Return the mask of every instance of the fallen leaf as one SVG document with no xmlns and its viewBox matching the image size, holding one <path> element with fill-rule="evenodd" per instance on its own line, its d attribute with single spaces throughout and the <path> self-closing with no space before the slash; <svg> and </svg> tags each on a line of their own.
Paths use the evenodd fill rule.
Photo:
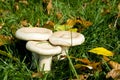
<svg viewBox="0 0 120 80">
<path fill-rule="evenodd" d="M 34 73 L 36 72 L 32 73 L 32 78 L 39 78 L 43 77 L 43 74 L 40 72 Z"/>
<path fill-rule="evenodd" d="M 111 68 L 116 69 L 120 69 L 120 64 L 117 62 L 111 60 L 107 57 L 104 56 L 103 58 L 107 63 L 108 61 L 108 65 L 109 64 Z"/>
<path fill-rule="evenodd" d="M 40 27 L 40 21 L 39 18 L 35 26 L 36 27 Z"/>
<path fill-rule="evenodd" d="M 106 78 L 110 78 L 111 76 L 114 80 L 118 80 L 119 79 L 120 80 L 120 69 L 112 69 L 111 71 L 107 73 Z"/>
<path fill-rule="evenodd" d="M 65 30 L 66 31 L 70 29 L 70 27 L 69 26 L 56 24 L 54 27 L 54 30 L 57 31 L 61 31 Z"/>
<path fill-rule="evenodd" d="M 0 35 L 0 46 L 4 45 L 5 44 L 11 43 L 13 41 L 13 37 L 9 36 Z"/>
<path fill-rule="evenodd" d="M 108 14 L 110 13 L 110 9 L 103 8 L 101 11 L 102 16 L 103 15 Z"/>
<path fill-rule="evenodd" d="M 77 69 L 79 69 L 85 67 L 89 69 L 93 69 L 93 67 L 88 65 L 78 64 L 77 64 L 73 66 Z"/>
<path fill-rule="evenodd" d="M 66 23 L 63 25 L 69 26 L 71 28 L 76 24 L 76 20 L 74 19 L 68 19 Z"/>
<path fill-rule="evenodd" d="M 94 53 L 100 55 L 109 56 L 113 56 L 114 55 L 113 52 L 110 51 L 102 47 L 96 47 L 98 48 L 94 48 L 88 51 L 89 52 Z"/>
<path fill-rule="evenodd" d="M 72 59 L 76 59 L 74 60 L 79 61 L 86 64 L 90 64 L 91 62 L 86 58 L 84 58 L 82 59 L 71 56 L 69 57 Z"/>
<path fill-rule="evenodd" d="M 46 9 L 47 9 L 47 13 L 50 14 L 52 9 L 52 0 L 49 0 L 49 2 Z"/>
<path fill-rule="evenodd" d="M 83 25 L 84 28 L 86 28 L 92 25 L 92 22 L 84 20 L 85 19 L 79 18 L 81 19 L 77 19 L 76 22 L 77 23 L 81 23 L 79 24 Z"/>
<path fill-rule="evenodd" d="M 73 29 L 70 29 L 67 31 L 76 32 L 79 30 L 76 28 L 71 28 Z"/>
<path fill-rule="evenodd" d="M 61 19 L 63 15 L 61 15 L 63 14 L 59 12 L 58 11 L 56 15 L 57 19 Z"/>
<path fill-rule="evenodd" d="M 85 64 L 86 65 L 80 64 L 76 64 L 75 66 L 76 68 L 87 67 L 87 68 L 97 70 L 102 71 L 101 65 L 100 64 L 102 63 L 98 62 L 92 62 L 87 59 L 88 58 L 82 58 L 84 59 L 77 58 L 70 56 L 71 59 L 76 59 L 74 60 L 79 61 Z"/>
<path fill-rule="evenodd" d="M 47 21 L 43 26 L 44 28 L 48 28 L 49 29 L 54 30 L 54 24 L 55 26 L 54 22 L 50 21 Z"/>
<path fill-rule="evenodd" d="M 28 25 L 28 21 L 27 20 L 24 20 L 20 21 L 20 22 L 23 27 L 27 27 Z"/>
<path fill-rule="evenodd" d="M 19 6 L 17 2 L 16 4 L 15 2 L 14 7 L 16 11 L 19 10 Z"/>
</svg>

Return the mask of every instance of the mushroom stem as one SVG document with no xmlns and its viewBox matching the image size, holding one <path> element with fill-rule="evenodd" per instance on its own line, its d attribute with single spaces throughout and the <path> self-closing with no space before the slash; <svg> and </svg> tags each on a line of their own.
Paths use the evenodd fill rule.
<svg viewBox="0 0 120 80">
<path fill-rule="evenodd" d="M 51 68 L 52 56 L 40 56 L 39 61 L 39 65 L 40 71 L 46 71 L 46 72 L 51 70 Z"/>
<path fill-rule="evenodd" d="M 69 48 L 68 46 L 62 46 L 62 50 L 61 54 L 58 55 L 58 60 L 62 60 L 65 59 L 68 52 Z"/>
</svg>

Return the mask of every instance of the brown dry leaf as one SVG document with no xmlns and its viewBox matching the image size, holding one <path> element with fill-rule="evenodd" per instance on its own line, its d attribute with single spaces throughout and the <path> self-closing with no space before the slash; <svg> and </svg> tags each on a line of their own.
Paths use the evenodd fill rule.
<svg viewBox="0 0 120 80">
<path fill-rule="evenodd" d="M 56 15 L 57 19 L 61 19 L 63 17 L 62 13 L 58 12 Z"/>
<path fill-rule="evenodd" d="M 110 78 L 111 77 L 116 80 L 118 80 L 119 79 L 120 80 L 120 73 L 120 69 L 112 69 L 111 71 L 107 73 L 106 78 Z"/>
<path fill-rule="evenodd" d="M 78 28 L 78 32 L 80 32 L 92 25 L 93 23 L 89 21 L 87 21 L 81 18 L 80 18 L 76 20 L 76 24 L 77 23 L 81 24 L 81 26 L 82 27 Z"/>
<path fill-rule="evenodd" d="M 73 66 L 77 69 L 79 69 L 82 68 L 80 69 L 84 68 L 82 69 L 86 68 L 95 70 L 102 71 L 101 64 L 100 62 L 90 62 L 92 63 L 85 65 L 81 64 L 77 64 Z"/>
<path fill-rule="evenodd" d="M 85 19 L 79 18 L 81 19 L 76 20 L 76 23 L 79 23 L 83 25 L 84 27 L 85 28 L 86 28 L 92 25 L 92 22 L 84 20 Z"/>
<path fill-rule="evenodd" d="M 19 10 L 19 6 L 17 2 L 16 4 L 15 2 L 14 7 L 16 11 Z"/>
<path fill-rule="evenodd" d="M 63 25 L 69 26 L 71 28 L 76 24 L 76 20 L 74 19 L 68 19 L 66 23 Z"/>
<path fill-rule="evenodd" d="M 36 72 L 32 73 L 32 78 L 39 78 L 43 77 L 43 74 L 40 72 L 34 73 Z"/>
<path fill-rule="evenodd" d="M 44 28 L 48 28 L 49 29 L 54 30 L 54 24 L 55 26 L 54 22 L 50 21 L 47 21 L 43 26 Z"/>
<path fill-rule="evenodd" d="M 47 9 L 47 13 L 50 14 L 52 9 L 52 0 L 49 0 L 49 2 L 46 9 Z"/>
<path fill-rule="evenodd" d="M 87 65 L 91 66 L 94 70 L 97 70 L 102 71 L 101 64 L 100 62 L 93 62 Z"/>
<path fill-rule="evenodd" d="M 107 57 L 104 56 L 103 58 L 106 62 L 107 61 L 111 68 L 116 69 L 120 69 L 120 64 L 117 62 L 111 60 Z"/>
<path fill-rule="evenodd" d="M 75 59 L 77 61 L 79 61 L 86 64 L 90 64 L 91 62 L 86 58 L 84 58 L 82 59 L 71 56 L 70 57 L 70 58 Z"/>
<path fill-rule="evenodd" d="M 79 68 L 85 66 L 83 67 L 88 67 L 90 69 L 94 69 L 94 70 L 98 69 L 100 72 L 102 70 L 101 65 L 101 63 L 99 62 L 92 62 L 90 61 L 86 58 L 83 59 L 77 58 L 70 56 L 70 58 L 74 59 L 83 63 L 87 65 L 78 64 L 74 65 L 78 68 L 79 66 Z"/>
<path fill-rule="evenodd" d="M 103 15 L 108 14 L 110 13 L 110 9 L 105 9 L 104 7 L 101 11 L 102 16 Z"/>
<path fill-rule="evenodd" d="M 81 74 L 83 75 L 78 75 L 80 76 L 80 80 L 88 80 L 86 79 L 90 76 L 86 74 Z"/>
<path fill-rule="evenodd" d="M 13 41 L 13 37 L 9 36 L 0 35 L 0 46 L 4 45 L 5 44 L 11 43 Z"/>
<path fill-rule="evenodd" d="M 28 21 L 27 20 L 24 20 L 20 21 L 20 22 L 23 27 L 27 27 L 28 25 Z"/>
<path fill-rule="evenodd" d="M 35 26 L 36 27 L 40 27 L 40 21 L 39 18 Z"/>
</svg>

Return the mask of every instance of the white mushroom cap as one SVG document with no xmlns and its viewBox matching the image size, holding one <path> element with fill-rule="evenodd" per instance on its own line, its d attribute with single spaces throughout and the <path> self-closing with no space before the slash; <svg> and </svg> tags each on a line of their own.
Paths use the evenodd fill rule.
<svg viewBox="0 0 120 80">
<path fill-rule="evenodd" d="M 60 31 L 53 33 L 53 34 L 49 39 L 50 42 L 54 45 L 68 46 L 74 46 L 82 44 L 85 40 L 85 39 L 84 35 L 76 32 L 64 31 Z"/>
<path fill-rule="evenodd" d="M 37 41 L 28 41 L 26 45 L 26 48 L 30 51 L 37 54 L 45 56 L 46 55 L 47 56 L 51 56 L 61 53 L 61 49 L 62 50 L 60 46 L 54 46 L 49 43 L 46 41 L 41 41 L 43 42 Z"/>
<path fill-rule="evenodd" d="M 31 27 L 23 27 L 19 29 L 18 29 L 15 34 L 16 38 L 23 40 L 48 40 L 48 39 L 52 34 L 52 30 L 50 30 L 45 28 Z"/>
</svg>

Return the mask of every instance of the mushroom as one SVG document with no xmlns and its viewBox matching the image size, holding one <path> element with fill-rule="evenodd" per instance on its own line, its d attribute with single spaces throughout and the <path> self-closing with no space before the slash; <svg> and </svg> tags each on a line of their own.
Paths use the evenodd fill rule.
<svg viewBox="0 0 120 80">
<path fill-rule="evenodd" d="M 23 27 L 19 29 L 18 29 L 15 34 L 16 38 L 20 39 L 21 40 L 27 40 L 25 41 L 34 40 L 48 40 L 48 39 L 52 34 L 53 33 L 52 30 L 44 28 L 34 27 Z M 33 61 L 38 61 L 38 55 L 36 54 L 31 54 L 33 55 L 32 58 Z M 35 67 L 35 63 L 32 62 L 33 69 Z"/>
<path fill-rule="evenodd" d="M 66 56 L 66 52 L 67 54 L 70 46 L 74 46 L 82 44 L 85 40 L 85 38 L 83 34 L 75 32 L 65 31 L 57 31 L 59 32 L 55 32 L 52 34 L 53 35 L 49 37 L 49 40 L 51 44 L 56 45 L 61 45 L 62 49 L 62 53 L 58 56 L 58 59 L 62 59 L 60 60 L 65 59 L 63 58 L 65 57 L 61 58 L 62 56 Z"/>
<path fill-rule="evenodd" d="M 18 29 L 15 34 L 16 38 L 23 40 L 27 40 L 25 41 L 32 40 L 48 40 L 48 39 L 52 34 L 52 30 L 44 28 L 32 27 L 23 27 L 19 29 Z"/>
<path fill-rule="evenodd" d="M 39 56 L 39 65 L 40 71 L 46 71 L 46 72 L 51 70 L 51 66 L 52 56 L 56 55 L 61 53 L 61 49 L 62 50 L 60 46 L 55 46 L 51 45 L 48 41 L 41 41 L 43 42 L 39 41 L 28 41 L 26 45 L 26 48 L 30 51 L 35 54 L 38 54 Z"/>
</svg>

